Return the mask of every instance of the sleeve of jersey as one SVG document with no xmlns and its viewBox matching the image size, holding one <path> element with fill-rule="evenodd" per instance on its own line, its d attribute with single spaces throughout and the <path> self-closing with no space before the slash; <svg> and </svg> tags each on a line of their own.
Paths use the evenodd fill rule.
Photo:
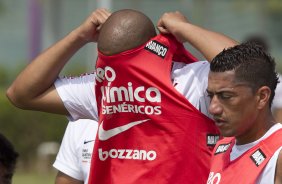
<svg viewBox="0 0 282 184">
<path fill-rule="evenodd" d="M 70 122 L 67 127 L 64 136 L 58 153 L 55 161 L 53 165 L 53 167 L 67 175 L 78 180 L 84 181 L 83 180 L 83 175 L 80 171 L 79 166 L 79 161 L 77 155 L 78 155 L 76 151 L 77 140 L 78 140 L 75 135 L 75 126 L 73 126 L 75 122 Z"/>
<path fill-rule="evenodd" d="M 66 77 L 60 78 L 56 80 L 55 85 L 57 91 L 64 104 L 64 105 L 70 114 L 70 117 L 67 118 L 72 121 L 80 119 L 92 119 L 97 121 L 98 120 L 97 109 L 97 105 L 95 95 L 94 84 L 95 86 L 95 75 L 93 74 L 88 74 L 78 77 Z"/>
</svg>

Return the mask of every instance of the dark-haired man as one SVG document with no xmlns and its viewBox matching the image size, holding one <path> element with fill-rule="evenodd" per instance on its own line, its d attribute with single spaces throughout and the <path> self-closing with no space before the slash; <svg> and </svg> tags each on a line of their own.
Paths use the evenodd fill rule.
<svg viewBox="0 0 282 184">
<path fill-rule="evenodd" d="M 171 63 L 174 56 L 176 61 L 183 61 L 194 62 L 194 57 L 188 55 L 181 44 L 171 36 L 156 35 L 152 22 L 143 14 L 133 10 L 124 10 L 114 13 L 109 20 L 115 26 L 110 29 L 111 25 L 106 23 L 102 26 L 99 38 L 97 31 L 111 13 L 103 9 L 98 9 L 84 23 L 63 39 L 37 57 L 18 77 L 7 91 L 7 95 L 12 102 L 20 108 L 36 110 L 69 115 L 71 119 L 86 118 L 96 120 L 100 123 L 91 170 L 90 183 L 204 183 L 208 176 L 208 167 L 212 148 L 219 137 L 217 130 L 206 111 L 208 104 L 205 95 L 207 80 L 208 62 L 197 62 L 184 66 L 174 65 L 171 72 Z M 78 78 L 66 78 L 56 80 L 57 76 L 70 57 L 89 41 L 97 41 L 98 36 L 99 57 L 97 63 L 96 82 L 92 73 Z M 195 47 L 200 46 L 205 56 L 209 59 L 228 46 L 233 46 L 236 42 L 222 35 L 192 26 L 187 40 L 191 42 Z M 212 48 L 206 50 L 207 41 L 202 39 L 202 33 L 208 38 L 209 44 L 216 43 Z M 163 26 L 167 28 L 166 21 L 163 21 Z M 98 119 L 97 102 L 99 111 L 99 119 Z M 171 83 L 170 73 L 174 83 Z"/>
<path fill-rule="evenodd" d="M 0 133 L 0 183 L 3 184 L 10 184 L 12 183 L 12 179 L 14 172 L 18 155 L 18 154 L 14 149 L 13 145 L 11 143 L 5 136 Z"/>
<path fill-rule="evenodd" d="M 230 184 L 234 183 L 278 184 L 282 182 L 282 125 L 276 122 L 271 112 L 271 106 L 275 93 L 275 89 L 278 82 L 278 77 L 275 71 L 275 61 L 263 48 L 255 42 L 249 41 L 223 51 L 214 58 L 210 65 L 210 71 L 207 91 L 211 99 L 209 111 L 213 116 L 217 126 L 220 130 L 221 134 L 226 138 L 220 141 L 215 148 L 209 177 L 207 184 Z"/>
</svg>

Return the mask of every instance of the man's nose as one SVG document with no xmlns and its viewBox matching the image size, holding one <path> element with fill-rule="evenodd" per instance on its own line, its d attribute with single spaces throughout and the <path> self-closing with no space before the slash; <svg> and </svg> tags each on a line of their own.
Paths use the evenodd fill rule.
<svg viewBox="0 0 282 184">
<path fill-rule="evenodd" d="M 210 104 L 208 109 L 210 114 L 215 115 L 220 115 L 222 112 L 222 106 L 219 101 L 217 97 L 215 95 L 211 100 Z"/>
</svg>

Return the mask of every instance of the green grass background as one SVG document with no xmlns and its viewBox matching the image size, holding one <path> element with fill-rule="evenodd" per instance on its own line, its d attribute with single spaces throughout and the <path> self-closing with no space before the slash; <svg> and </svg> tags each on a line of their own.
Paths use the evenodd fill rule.
<svg viewBox="0 0 282 184">
<path fill-rule="evenodd" d="M 16 184 L 54 184 L 55 178 L 57 171 L 53 170 L 55 171 L 53 171 L 46 173 L 39 173 L 35 171 L 31 172 L 20 171 L 16 171 L 15 175 L 14 173 L 13 182 L 11 183 Z"/>
</svg>

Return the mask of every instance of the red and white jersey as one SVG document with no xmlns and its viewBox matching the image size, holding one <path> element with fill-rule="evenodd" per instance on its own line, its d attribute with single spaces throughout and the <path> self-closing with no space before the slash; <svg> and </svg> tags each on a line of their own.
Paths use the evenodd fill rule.
<svg viewBox="0 0 282 184">
<path fill-rule="evenodd" d="M 94 184 L 105 184 L 116 183 L 129 184 L 136 183 L 140 184 L 147 183 L 155 183 L 168 184 L 175 183 L 179 184 L 186 183 L 203 183 L 207 180 L 211 154 L 214 144 L 219 138 L 219 132 L 211 119 L 204 115 L 198 110 L 182 95 L 172 85 L 170 73 L 171 73 L 173 55 L 183 47 L 173 38 L 160 35 L 155 37 L 142 46 L 113 56 L 105 56 L 100 53 L 97 61 L 96 72 L 96 82 L 95 91 L 99 116 L 99 129 L 95 144 L 94 153 L 95 157 L 92 158 L 92 164 L 89 183 Z"/>
<path fill-rule="evenodd" d="M 235 145 L 235 138 L 225 138 L 219 141 L 215 147 L 212 160 L 211 168 L 207 184 L 250 184 L 248 183 L 257 184 L 274 184 L 274 180 L 276 164 L 279 153 L 282 147 L 282 128 L 281 124 L 276 124 L 260 139 L 254 142 L 244 145 Z"/>
</svg>

